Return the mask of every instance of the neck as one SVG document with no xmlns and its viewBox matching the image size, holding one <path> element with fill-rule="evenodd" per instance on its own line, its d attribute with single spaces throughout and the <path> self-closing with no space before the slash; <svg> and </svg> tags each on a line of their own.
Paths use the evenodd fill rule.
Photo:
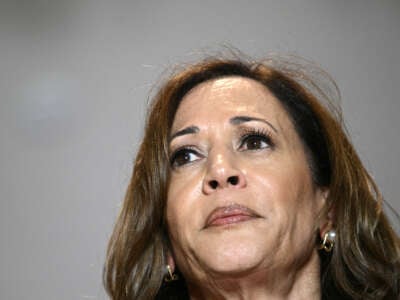
<svg viewBox="0 0 400 300">
<path fill-rule="evenodd" d="M 228 299 L 237 300 L 241 299 L 252 300 L 266 299 L 277 300 L 321 300 L 319 260 L 317 251 L 304 265 L 282 269 L 257 270 L 234 276 L 218 276 L 200 284 L 194 284 L 188 283 L 189 292 L 191 300 L 210 299 Z"/>
</svg>

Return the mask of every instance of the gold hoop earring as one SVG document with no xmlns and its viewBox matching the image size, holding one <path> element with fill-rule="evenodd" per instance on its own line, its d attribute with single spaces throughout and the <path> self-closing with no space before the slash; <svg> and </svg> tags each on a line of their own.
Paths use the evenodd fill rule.
<svg viewBox="0 0 400 300">
<path fill-rule="evenodd" d="M 319 249 L 323 249 L 328 253 L 332 251 L 335 243 L 336 235 L 336 231 L 332 229 L 325 233 L 324 237 L 322 241 Z"/>
<path fill-rule="evenodd" d="M 179 279 L 179 276 L 178 275 L 173 273 L 170 266 L 168 264 L 166 267 L 168 272 L 169 273 L 165 276 L 164 281 L 167 282 L 175 281 Z"/>
</svg>

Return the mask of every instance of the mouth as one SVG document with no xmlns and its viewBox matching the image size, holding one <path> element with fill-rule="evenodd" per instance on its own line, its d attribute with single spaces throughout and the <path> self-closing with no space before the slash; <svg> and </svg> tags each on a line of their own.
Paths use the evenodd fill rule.
<svg viewBox="0 0 400 300">
<path fill-rule="evenodd" d="M 251 209 L 247 207 L 238 204 L 228 205 L 230 206 L 219 207 L 213 210 L 207 217 L 206 222 L 205 228 L 212 227 L 216 227 L 230 225 L 239 223 L 249 221 L 260 218 L 261 216 Z"/>
</svg>

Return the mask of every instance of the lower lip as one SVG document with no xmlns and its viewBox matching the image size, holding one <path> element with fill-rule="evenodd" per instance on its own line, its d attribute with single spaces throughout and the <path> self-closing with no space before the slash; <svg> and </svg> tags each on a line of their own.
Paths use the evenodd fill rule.
<svg viewBox="0 0 400 300">
<path fill-rule="evenodd" d="M 209 224 L 209 227 L 214 226 L 219 226 L 230 225 L 243 222 L 249 221 L 255 219 L 255 217 L 254 216 L 244 215 L 232 215 L 227 217 L 219 218 L 215 219 L 214 221 Z"/>
</svg>

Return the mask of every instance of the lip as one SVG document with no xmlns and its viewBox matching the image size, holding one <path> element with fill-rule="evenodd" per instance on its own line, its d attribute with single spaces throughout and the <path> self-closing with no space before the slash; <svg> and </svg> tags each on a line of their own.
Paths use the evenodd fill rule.
<svg viewBox="0 0 400 300">
<path fill-rule="evenodd" d="M 236 204 L 232 204 L 232 205 L 220 207 L 215 208 L 208 216 L 205 223 L 205 228 L 211 227 L 215 227 L 234 224 L 248 221 L 262 217 L 253 210 L 247 207 L 240 205 Z"/>
</svg>

